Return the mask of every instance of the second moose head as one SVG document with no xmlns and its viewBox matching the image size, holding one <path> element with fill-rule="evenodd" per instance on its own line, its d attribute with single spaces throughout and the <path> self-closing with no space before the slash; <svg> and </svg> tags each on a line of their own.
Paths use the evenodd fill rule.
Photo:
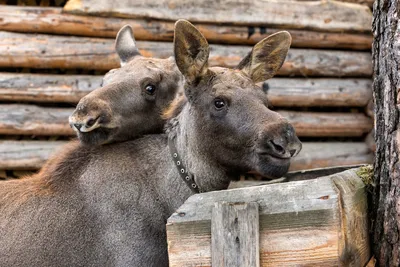
<svg viewBox="0 0 400 267">
<path fill-rule="evenodd" d="M 81 143 L 88 145 L 98 145 L 129 140 L 143 134 L 161 132 L 165 122 L 161 115 L 164 110 L 182 88 L 182 77 L 172 57 L 167 59 L 147 58 L 142 56 L 136 46 L 131 27 L 127 25 L 120 30 L 116 39 L 116 49 L 121 61 L 121 68 L 114 69 L 108 72 L 103 79 L 103 85 L 81 99 L 69 120 L 71 126 L 76 132 Z"/>
</svg>

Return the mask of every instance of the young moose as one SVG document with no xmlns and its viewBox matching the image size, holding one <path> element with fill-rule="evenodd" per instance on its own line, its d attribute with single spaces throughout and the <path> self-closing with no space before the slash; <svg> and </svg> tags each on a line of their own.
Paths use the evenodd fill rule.
<svg viewBox="0 0 400 267">
<path fill-rule="evenodd" d="M 76 132 L 81 143 L 89 145 L 99 145 L 114 142 L 119 142 L 133 139 L 139 135 L 162 132 L 165 121 L 162 117 L 162 112 L 174 98 L 178 92 L 183 91 L 183 79 L 176 66 L 173 58 L 166 59 L 146 58 L 142 56 L 136 46 L 131 27 L 127 24 L 118 33 L 115 47 L 121 61 L 121 68 L 111 70 L 104 76 L 102 87 L 95 90 L 81 99 L 69 120 L 71 126 Z"/>
<path fill-rule="evenodd" d="M 207 68 L 209 48 L 203 36 L 188 21 L 177 21 L 175 32 L 175 53 L 177 65 L 187 81 L 185 94 L 188 100 L 172 107 L 180 111 L 168 124 L 168 135 L 150 135 L 131 141 L 93 148 L 76 144 L 71 145 L 72 156 L 66 156 L 62 164 L 65 177 L 50 180 L 43 177 L 0 183 L 0 266 L 168 266 L 165 224 L 168 217 L 195 191 L 208 191 L 225 189 L 236 173 L 254 170 L 266 176 L 279 177 L 287 172 L 290 159 L 300 151 L 301 145 L 291 125 L 278 114 L 268 109 L 266 95 L 254 83 L 272 77 L 282 65 L 290 44 L 290 35 L 285 32 L 275 34 L 259 42 L 236 69 Z"/>
</svg>

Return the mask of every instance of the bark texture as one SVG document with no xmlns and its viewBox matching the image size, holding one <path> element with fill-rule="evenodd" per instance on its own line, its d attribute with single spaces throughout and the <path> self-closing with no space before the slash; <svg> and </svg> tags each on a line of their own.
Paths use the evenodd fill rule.
<svg viewBox="0 0 400 267">
<path fill-rule="evenodd" d="M 372 228 L 374 232 L 374 251 L 378 266 L 400 266 L 400 241 L 399 237 L 400 221 L 400 175 L 399 148 L 400 140 L 399 121 L 399 103 L 400 77 L 399 73 L 400 61 L 400 27 L 399 22 L 400 0 L 377 0 L 374 5 L 373 33 L 374 37 L 373 48 L 373 59 L 374 73 L 373 94 L 376 105 L 375 112 L 376 127 L 375 125 L 376 157 L 374 168 L 375 189 L 373 199 L 374 209 Z"/>
</svg>

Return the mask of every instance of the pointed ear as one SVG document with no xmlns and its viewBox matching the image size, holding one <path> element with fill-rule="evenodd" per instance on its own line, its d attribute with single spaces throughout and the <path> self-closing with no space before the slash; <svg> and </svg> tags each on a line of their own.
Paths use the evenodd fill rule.
<svg viewBox="0 0 400 267">
<path fill-rule="evenodd" d="M 255 83 L 264 81 L 274 76 L 281 67 L 284 62 L 290 46 L 291 42 L 291 36 L 287 31 L 282 31 L 269 36 L 262 40 L 255 45 L 252 50 L 239 64 L 236 68 L 241 70 L 249 76 Z"/>
<path fill-rule="evenodd" d="M 115 48 L 120 59 L 120 62 L 121 66 L 125 65 L 129 60 L 136 56 L 141 55 L 137 47 L 136 48 L 136 43 L 134 38 L 133 33 L 131 26 L 127 25 L 126 25 L 120 29 L 117 35 L 115 43 Z"/>
<path fill-rule="evenodd" d="M 206 73 L 208 67 L 207 65 L 209 54 L 209 46 L 206 40 L 202 34 L 189 22 L 185 20 L 179 20 L 175 23 L 174 42 L 174 51 L 176 63 L 179 69 L 185 78 L 187 82 L 191 83 Z"/>
</svg>

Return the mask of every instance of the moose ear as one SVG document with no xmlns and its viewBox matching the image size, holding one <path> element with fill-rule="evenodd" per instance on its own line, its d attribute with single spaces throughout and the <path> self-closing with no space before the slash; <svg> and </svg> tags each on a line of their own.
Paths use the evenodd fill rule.
<svg viewBox="0 0 400 267">
<path fill-rule="evenodd" d="M 127 25 L 126 25 L 120 29 L 117 35 L 115 43 L 115 48 L 120 59 L 120 62 L 121 66 L 125 65 L 129 60 L 136 56 L 141 55 L 137 47 L 136 48 L 136 43 L 134 38 L 133 33 L 131 26 Z"/>
<path fill-rule="evenodd" d="M 174 51 L 176 63 L 180 71 L 183 75 L 187 82 L 191 83 L 206 73 L 207 69 L 207 63 L 209 55 L 209 46 L 206 40 L 202 34 L 189 22 L 185 20 L 179 20 L 175 23 L 174 44 Z"/>
<path fill-rule="evenodd" d="M 291 35 L 286 31 L 281 31 L 263 39 L 254 46 L 252 50 L 239 64 L 236 68 L 241 70 L 245 73 L 256 83 L 264 81 L 274 76 L 281 67 L 284 62 L 290 46 L 291 42 Z"/>
</svg>

